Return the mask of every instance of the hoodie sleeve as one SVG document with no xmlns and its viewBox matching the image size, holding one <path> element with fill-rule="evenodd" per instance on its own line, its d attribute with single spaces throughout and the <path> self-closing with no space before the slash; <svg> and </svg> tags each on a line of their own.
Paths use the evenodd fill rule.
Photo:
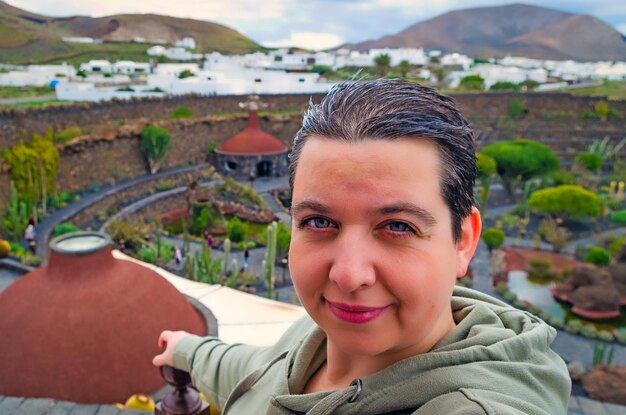
<svg viewBox="0 0 626 415">
<path fill-rule="evenodd" d="M 242 344 L 228 344 L 215 337 L 201 337 L 194 335 L 189 335 L 183 338 L 176 346 L 173 357 L 173 367 L 191 373 L 192 382 L 214 405 L 221 409 L 236 385 L 250 373 L 264 366 L 282 353 L 291 349 L 315 326 L 310 318 L 304 317 L 293 324 L 273 346 L 267 347 L 254 346 Z"/>
</svg>

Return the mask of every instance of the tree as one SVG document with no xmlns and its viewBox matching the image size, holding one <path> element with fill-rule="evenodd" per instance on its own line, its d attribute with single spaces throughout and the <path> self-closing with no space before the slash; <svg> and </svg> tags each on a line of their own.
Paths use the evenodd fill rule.
<svg viewBox="0 0 626 415">
<path fill-rule="evenodd" d="M 484 148 L 482 153 L 494 158 L 496 162 L 498 174 L 502 180 L 504 186 L 509 194 L 513 193 L 513 184 L 518 181 L 526 182 L 532 178 L 545 175 L 554 171 L 558 170 L 559 166 L 558 158 L 550 148 L 543 144 L 536 141 L 521 139 L 497 142 L 489 145 Z"/>
<path fill-rule="evenodd" d="M 577 219 L 583 218 L 589 216 L 598 216 L 601 211 L 601 202 L 599 197 L 594 193 L 578 185 L 563 185 L 535 191 L 530 197 L 528 202 L 529 206 L 542 213 L 553 215 L 559 221 L 567 217 Z"/>
<path fill-rule="evenodd" d="M 194 74 L 190 69 L 184 69 L 183 72 L 182 70 L 178 76 L 179 79 L 183 79 L 195 76 L 195 72 Z"/>
<path fill-rule="evenodd" d="M 60 156 L 58 150 L 54 144 L 53 129 L 48 129 L 45 135 L 34 134 L 28 145 L 22 141 L 2 151 L 1 155 L 9 166 L 11 178 L 15 184 L 17 193 L 25 199 L 31 206 L 33 210 L 33 217 L 36 218 L 36 205 L 41 202 L 44 214 L 46 213 L 46 200 L 49 194 L 54 193 L 58 164 Z"/>
<path fill-rule="evenodd" d="M 374 58 L 374 62 L 379 73 L 381 77 L 385 76 L 389 70 L 391 65 L 391 59 L 390 55 L 386 54 L 383 54 L 379 55 Z"/>
<path fill-rule="evenodd" d="M 460 79 L 459 89 L 469 91 L 481 91 L 485 89 L 485 83 L 483 78 L 479 75 L 469 75 L 464 77 Z"/>
<path fill-rule="evenodd" d="M 411 66 L 411 65 L 408 60 L 402 60 L 397 66 L 398 70 L 400 71 L 402 79 L 403 78 L 405 78 L 408 72 L 412 69 Z"/>
<path fill-rule="evenodd" d="M 490 187 L 497 168 L 495 159 L 482 153 L 476 153 L 478 173 L 478 179 L 481 185 L 481 188 L 479 192 L 479 198 L 481 214 L 484 215 L 486 214 L 489 195 L 490 193 Z"/>
<path fill-rule="evenodd" d="M 489 228 L 484 230 L 481 237 L 483 241 L 486 245 L 489 251 L 490 252 L 501 247 L 504 242 L 505 238 L 505 233 L 501 230 L 497 228 Z"/>
<path fill-rule="evenodd" d="M 151 175 L 158 171 L 160 163 L 165 157 L 171 146 L 171 136 L 166 129 L 150 125 L 144 128 L 141 135 L 141 149 L 148 162 Z"/>
</svg>

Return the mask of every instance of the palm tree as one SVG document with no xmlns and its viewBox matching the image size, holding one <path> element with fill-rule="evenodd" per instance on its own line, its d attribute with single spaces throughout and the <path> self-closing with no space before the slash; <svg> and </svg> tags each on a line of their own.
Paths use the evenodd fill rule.
<svg viewBox="0 0 626 415">
<path fill-rule="evenodd" d="M 387 54 L 382 54 L 375 57 L 374 62 L 379 73 L 381 77 L 384 77 L 389 70 L 391 65 L 391 57 Z"/>
</svg>

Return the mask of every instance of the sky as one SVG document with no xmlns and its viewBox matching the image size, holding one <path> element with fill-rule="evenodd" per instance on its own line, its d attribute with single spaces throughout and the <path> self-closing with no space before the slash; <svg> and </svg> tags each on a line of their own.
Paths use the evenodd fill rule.
<svg viewBox="0 0 626 415">
<path fill-rule="evenodd" d="M 460 0 L 252 0 L 97 0 L 3 0 L 12 5 L 35 13 L 52 16 L 86 15 L 95 17 L 127 13 L 152 13 L 212 21 L 235 29 L 261 44 L 268 47 L 297 46 L 312 49 L 325 49 L 349 42 L 359 42 L 396 33 L 415 23 L 429 19 L 449 11 L 468 8 L 468 2 Z M 552 8 L 566 12 L 592 15 L 626 35 L 626 0 L 527 0 L 523 3 Z M 509 4 L 514 1 L 490 0 L 472 0 L 471 7 L 493 6 Z"/>
</svg>

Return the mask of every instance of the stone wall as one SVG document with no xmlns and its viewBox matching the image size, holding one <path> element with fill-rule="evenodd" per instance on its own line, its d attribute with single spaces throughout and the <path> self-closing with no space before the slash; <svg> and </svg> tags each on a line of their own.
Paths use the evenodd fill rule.
<svg viewBox="0 0 626 415">
<path fill-rule="evenodd" d="M 163 99 L 116 101 L 41 108 L 0 110 L 0 150 L 16 142 L 25 130 L 29 134 L 42 131 L 51 126 L 58 131 L 71 125 L 78 125 L 85 131 L 92 131 L 88 136 L 59 146 L 61 157 L 57 181 L 60 190 L 74 191 L 148 173 L 147 166 L 139 147 L 139 137 L 142 127 L 151 122 L 167 128 L 173 138 L 172 148 L 161 165 L 163 169 L 191 164 L 206 160 L 208 144 L 221 145 L 224 141 L 244 129 L 247 122 L 246 115 L 219 115 L 239 111 L 238 104 L 246 98 L 239 96 L 202 97 L 194 96 L 179 96 Z M 595 105 L 601 98 L 578 97 L 567 94 L 536 94 L 483 93 L 454 95 L 454 98 L 479 135 L 479 148 L 491 141 L 524 137 L 548 142 L 558 154 L 568 159 L 577 152 L 585 149 L 590 141 L 608 136 L 617 140 L 624 136 L 623 121 L 580 120 L 581 114 L 594 110 Z M 291 111 L 292 115 L 274 115 L 261 117 L 262 128 L 289 146 L 301 123 L 301 115 L 311 95 L 274 95 L 262 97 L 270 111 Z M 510 102 L 517 97 L 524 101 L 528 112 L 521 121 L 506 121 Z M 0 170 L 0 206 L 4 206 L 9 196 L 9 177 L 7 172 Z M 192 110 L 196 117 L 179 120 L 166 119 L 180 105 Z M 626 101 L 611 101 L 610 106 L 626 117 Z M 314 95 L 313 101 L 321 99 L 321 95 Z"/>
</svg>

